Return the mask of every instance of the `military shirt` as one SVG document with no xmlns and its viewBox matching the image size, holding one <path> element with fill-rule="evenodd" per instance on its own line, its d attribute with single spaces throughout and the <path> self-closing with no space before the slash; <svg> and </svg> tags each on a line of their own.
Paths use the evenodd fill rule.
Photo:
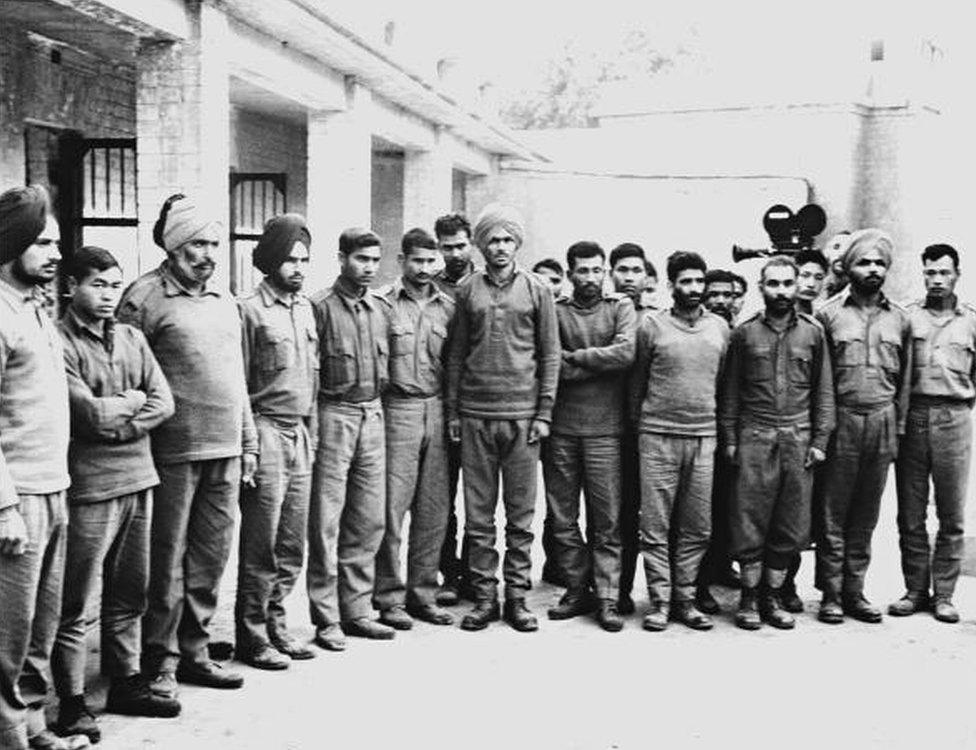
<svg viewBox="0 0 976 750">
<path fill-rule="evenodd" d="M 443 269 L 435 275 L 434 282 L 440 291 L 448 296 L 453 300 L 456 300 L 459 287 L 467 281 L 475 271 L 475 267 L 473 263 L 469 262 L 466 271 L 462 276 L 455 280 L 448 279 Z"/>
<path fill-rule="evenodd" d="M 392 285 L 384 295 L 389 305 L 390 323 L 390 340 L 389 393 L 403 397 L 430 397 L 440 395 L 443 390 L 447 349 L 448 330 L 454 315 L 455 304 L 452 298 L 435 287 L 429 297 L 418 296 L 400 280 Z"/>
<path fill-rule="evenodd" d="M 972 402 L 976 397 L 976 308 L 970 304 L 957 301 L 951 314 L 940 316 L 927 307 L 926 300 L 921 300 L 910 305 L 907 312 L 910 326 L 913 354 L 911 395 L 939 397 Z"/>
</svg>

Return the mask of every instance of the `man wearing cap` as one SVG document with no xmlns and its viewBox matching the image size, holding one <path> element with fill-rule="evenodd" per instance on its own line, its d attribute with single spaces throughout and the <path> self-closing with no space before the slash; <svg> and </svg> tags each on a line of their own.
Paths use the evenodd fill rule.
<svg viewBox="0 0 976 750">
<path fill-rule="evenodd" d="M 44 309 L 40 287 L 54 280 L 60 259 L 58 225 L 50 209 L 47 192 L 40 186 L 11 189 L 0 195 L 0 748 L 22 750 L 29 747 L 53 750 L 89 747 L 88 737 L 80 735 L 58 738 L 46 728 L 44 706 L 49 687 L 48 663 L 59 624 L 68 518 L 65 491 L 69 485 L 68 463 L 69 423 L 68 394 L 60 336 Z"/>
<path fill-rule="evenodd" d="M 242 489 L 237 598 L 235 608 L 237 656 L 244 662 L 261 669 L 278 670 L 288 668 L 290 659 L 310 659 L 315 653 L 288 633 L 284 601 L 293 588 L 303 564 L 311 483 L 312 436 L 319 361 L 318 338 L 311 303 L 301 292 L 309 261 L 310 234 L 303 216 L 286 214 L 269 219 L 253 252 L 253 263 L 265 276 L 255 290 L 240 302 L 244 366 L 260 451 L 260 460 L 253 485 Z"/>
<path fill-rule="evenodd" d="M 313 295 L 321 358 L 318 409 L 319 439 L 314 460 L 309 527 L 309 554 L 307 582 L 311 619 L 316 629 L 315 642 L 324 649 L 338 651 L 345 649 L 345 635 L 374 639 L 392 639 L 395 629 L 371 619 L 376 557 L 383 538 L 386 515 L 386 437 L 381 397 L 388 382 L 389 336 L 388 304 L 381 295 L 368 289 L 375 278 L 381 256 L 381 239 L 369 229 L 351 228 L 340 234 L 338 248 L 340 275 L 332 289 Z"/>
<path fill-rule="evenodd" d="M 161 482 L 154 498 L 148 607 L 143 623 L 143 666 L 157 695 L 176 697 L 176 681 L 230 690 L 242 686 L 243 678 L 211 661 L 208 655 L 209 623 L 215 611 L 220 581 L 233 544 L 235 514 L 241 483 L 251 484 L 257 461 L 258 445 L 245 382 L 241 343 L 241 325 L 236 303 L 228 293 L 208 283 L 214 270 L 223 229 L 215 211 L 186 196 L 165 203 L 155 233 L 168 255 L 159 267 L 137 279 L 124 293 L 117 318 L 142 330 L 174 393 L 175 415 L 152 433 L 152 448 Z"/>
<path fill-rule="evenodd" d="M 871 538 L 876 527 L 889 468 L 897 453 L 898 436 L 904 434 L 911 382 L 911 334 L 905 311 L 885 296 L 882 287 L 893 256 L 893 240 L 879 229 L 864 229 L 851 234 L 841 265 L 850 286 L 824 304 L 816 316 L 823 326 L 832 355 L 837 425 L 823 473 L 823 506 L 821 512 L 821 534 L 817 546 L 817 577 L 823 596 L 817 618 L 826 623 L 841 623 L 845 614 L 866 623 L 881 622 L 881 611 L 869 603 L 864 594 L 864 584 L 871 553 Z"/>
<path fill-rule="evenodd" d="M 449 500 L 447 488 L 446 440 L 443 413 L 443 365 L 449 328 L 454 314 L 455 302 L 432 281 L 439 253 L 433 236 L 419 228 L 408 231 L 402 238 L 400 260 L 402 276 L 384 293 L 390 309 L 390 385 L 384 397 L 387 455 L 387 496 L 386 529 L 376 562 L 376 582 L 373 598 L 382 622 L 402 631 L 412 628 L 413 617 L 436 625 L 452 625 L 454 617 L 436 604 L 438 563 L 448 517 Z M 410 518 L 406 584 L 400 572 L 403 521 L 409 509 Z"/>
<path fill-rule="evenodd" d="M 461 622 L 465 630 L 480 630 L 499 617 L 495 515 L 501 474 L 506 520 L 506 549 L 504 565 L 506 620 L 518 631 L 535 631 L 539 622 L 525 605 L 525 596 L 531 585 L 531 530 L 536 498 L 536 475 L 540 441 L 548 436 L 558 377 L 560 351 L 554 301 L 550 289 L 534 275 L 516 265 L 515 257 L 524 240 L 524 223 L 516 210 L 496 203 L 484 209 L 474 228 L 474 240 L 486 259 L 486 270 L 477 272 L 458 290 L 455 329 L 449 350 L 447 409 L 450 439 L 461 442 L 466 514 L 465 533 L 469 543 L 472 583 L 477 599 L 475 608 Z"/>
</svg>

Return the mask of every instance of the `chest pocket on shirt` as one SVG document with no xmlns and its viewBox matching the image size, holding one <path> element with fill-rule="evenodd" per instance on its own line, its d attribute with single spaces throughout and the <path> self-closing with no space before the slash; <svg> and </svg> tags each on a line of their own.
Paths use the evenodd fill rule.
<svg viewBox="0 0 976 750">
<path fill-rule="evenodd" d="M 758 345 L 754 346 L 749 346 L 747 350 L 747 377 L 754 382 L 765 382 L 773 379 L 775 367 L 773 359 L 773 347 L 766 345 Z"/>
<path fill-rule="evenodd" d="M 258 366 L 263 373 L 273 373 L 285 369 L 290 364 L 292 357 L 292 341 L 281 332 L 270 326 L 263 325 L 257 328 Z"/>
<path fill-rule="evenodd" d="M 405 326 L 399 325 L 393 325 L 390 329 L 390 352 L 392 357 L 396 358 L 400 357 L 413 356 L 415 338 L 413 330 Z"/>
<path fill-rule="evenodd" d="M 430 332 L 427 343 L 428 352 L 431 362 L 436 364 L 441 361 L 443 349 L 447 338 L 447 331 L 445 327 L 436 323 L 431 325 Z"/>
<path fill-rule="evenodd" d="M 809 347 L 788 351 L 788 376 L 791 382 L 803 386 L 809 386 L 811 379 L 811 375 L 813 360 L 813 356 Z"/>
<path fill-rule="evenodd" d="M 864 365 L 866 361 L 866 343 L 860 331 L 842 332 L 834 333 L 834 348 L 835 366 L 840 367 L 855 367 Z"/>
<path fill-rule="evenodd" d="M 901 357 L 901 339 L 891 333 L 882 333 L 879 344 L 879 366 L 890 374 L 896 375 L 900 371 Z"/>
<path fill-rule="evenodd" d="M 972 367 L 974 352 L 974 346 L 972 341 L 958 335 L 953 335 L 943 347 L 945 358 L 945 364 L 951 370 L 962 373 L 969 373 Z"/>
</svg>

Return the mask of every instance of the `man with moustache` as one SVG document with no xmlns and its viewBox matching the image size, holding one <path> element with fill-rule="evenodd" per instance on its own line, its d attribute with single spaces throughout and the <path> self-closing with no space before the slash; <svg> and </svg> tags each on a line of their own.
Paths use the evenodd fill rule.
<svg viewBox="0 0 976 750">
<path fill-rule="evenodd" d="M 280 670 L 288 668 L 291 660 L 312 659 L 314 652 L 288 633 L 284 601 L 293 589 L 303 564 L 308 517 L 319 355 L 315 320 L 310 301 L 301 293 L 309 262 L 311 238 L 304 217 L 297 214 L 285 214 L 269 219 L 252 254 L 253 265 L 265 275 L 253 292 L 240 302 L 245 374 L 260 447 L 260 459 L 253 486 L 245 486 L 242 494 L 237 596 L 235 610 L 237 656 L 241 661 L 259 669 Z"/>
<path fill-rule="evenodd" d="M 876 527 L 889 468 L 897 453 L 898 436 L 904 434 L 911 382 L 911 332 L 904 310 L 885 296 L 882 287 L 893 256 L 893 242 L 885 232 L 871 228 L 852 233 L 841 264 L 850 286 L 822 306 L 816 317 L 823 326 L 832 355 L 837 410 L 835 435 L 823 474 L 823 499 L 821 535 L 817 545 L 818 584 L 824 594 L 817 617 L 824 623 L 841 623 L 845 614 L 863 622 L 878 623 L 882 618 L 881 611 L 869 603 L 864 594 L 864 584 L 871 553 L 871 538 Z"/>
<path fill-rule="evenodd" d="M 739 467 L 731 507 L 732 552 L 740 567 L 742 591 L 735 624 L 742 629 L 757 630 L 765 622 L 781 630 L 795 627 L 794 617 L 782 607 L 781 594 L 790 560 L 807 544 L 810 526 L 811 469 L 824 460 L 826 447 L 834 425 L 834 397 L 829 353 L 822 328 L 814 319 L 795 310 L 796 266 L 789 257 L 775 256 L 764 265 L 759 283 L 766 308 L 738 326 L 732 333 L 720 390 L 719 423 L 725 459 Z"/>
<path fill-rule="evenodd" d="M 629 405 L 633 423 L 638 426 L 641 488 L 640 539 L 651 607 L 643 619 L 644 630 L 661 631 L 667 627 L 669 616 L 695 630 L 707 630 L 714 626 L 710 617 L 695 607 L 695 587 L 700 562 L 708 547 L 711 534 L 711 495 L 716 443 L 716 388 L 729 337 L 727 322 L 702 307 L 706 264 L 698 253 L 677 252 L 668 257 L 667 273 L 674 304 L 671 309 L 648 316 L 639 328 L 637 357 L 631 382 Z"/>
<path fill-rule="evenodd" d="M 516 631 L 537 631 L 538 621 L 525 605 L 525 596 L 531 585 L 531 528 L 536 498 L 536 471 L 540 441 L 548 436 L 557 385 L 560 355 L 555 307 L 551 292 L 535 275 L 519 267 L 514 260 L 524 238 L 524 224 L 517 210 L 493 203 L 481 213 L 474 229 L 474 240 L 486 259 L 486 270 L 474 273 L 458 292 L 455 329 L 449 352 L 447 410 L 450 439 L 461 442 L 466 514 L 466 534 L 470 547 L 472 582 L 477 598 L 476 607 L 461 621 L 463 630 L 481 630 L 500 616 L 497 594 L 497 564 L 495 516 L 501 474 L 506 519 L 505 590 L 505 618 Z"/>
<path fill-rule="evenodd" d="M 84 734 L 59 738 L 46 728 L 44 706 L 49 687 L 48 664 L 59 623 L 68 521 L 65 492 L 68 487 L 69 404 L 61 340 L 45 309 L 42 287 L 55 279 L 60 258 L 58 225 L 43 186 L 29 186 L 9 190 L 0 195 L 0 745 L 6 750 L 72 750 L 90 746 Z"/>
<path fill-rule="evenodd" d="M 902 598 L 888 606 L 889 615 L 907 616 L 931 607 L 936 620 L 950 624 L 960 620 L 952 600 L 964 553 L 964 512 L 971 467 L 972 422 L 971 411 L 976 395 L 976 307 L 960 301 L 954 291 L 959 278 L 959 253 L 947 243 L 927 246 L 921 255 L 926 297 L 908 308 L 913 353 L 910 402 L 905 431 L 896 460 L 899 535 L 902 567 L 906 590 Z M 933 554 L 926 526 L 930 480 L 934 490 L 938 527 Z"/>
<path fill-rule="evenodd" d="M 597 243 L 584 241 L 572 244 L 567 252 L 567 265 L 574 292 L 555 301 L 562 354 L 560 376 L 551 433 L 543 449 L 543 465 L 548 513 L 551 520 L 555 561 L 566 577 L 567 592 L 547 615 L 554 620 L 567 619 L 597 609 L 597 621 L 605 631 L 618 632 L 624 625 L 617 611 L 620 545 L 617 524 L 620 502 L 620 439 L 624 426 L 624 386 L 634 356 L 636 320 L 632 302 L 624 294 L 603 294 L 605 253 Z M 585 542 L 578 523 L 581 490 L 586 501 L 587 537 Z"/>
<path fill-rule="evenodd" d="M 370 599 L 374 590 L 375 560 L 383 538 L 386 514 L 386 437 L 381 397 L 388 382 L 389 336 L 389 305 L 382 296 L 368 288 L 375 278 L 381 257 L 381 240 L 374 232 L 363 228 L 349 228 L 341 233 L 338 244 L 340 275 L 332 288 L 313 296 L 321 355 L 318 412 L 319 438 L 314 461 L 309 526 L 308 596 L 316 644 L 329 651 L 345 650 L 345 635 L 370 639 L 392 640 L 395 629 L 371 619 Z"/>
<path fill-rule="evenodd" d="M 618 612 L 622 615 L 634 614 L 635 609 L 632 593 L 638 557 L 640 553 L 639 536 L 640 488 L 636 425 L 630 424 L 629 413 L 624 416 L 627 420 L 621 442 L 621 504 L 618 521 L 621 547 L 621 569 L 619 583 Z M 624 242 L 611 251 L 609 261 L 611 279 L 616 293 L 623 294 L 630 298 L 635 307 L 638 331 L 644 318 L 656 309 L 645 289 L 649 263 L 646 259 L 643 248 L 634 243 Z"/>
<path fill-rule="evenodd" d="M 152 680 L 152 691 L 165 698 L 176 698 L 177 681 L 214 688 L 231 689 L 242 687 L 243 677 L 210 660 L 208 653 L 209 624 L 215 612 L 220 581 L 233 544 L 235 514 L 241 483 L 251 484 L 257 464 L 258 443 L 248 397 L 241 348 L 241 324 L 236 303 L 228 293 L 210 284 L 224 228 L 215 211 L 191 197 L 175 196 L 165 203 L 153 232 L 168 254 L 160 266 L 134 281 L 122 296 L 117 319 L 143 331 L 174 395 L 175 415 L 153 431 L 151 443 L 160 481 L 153 505 L 148 606 L 143 622 L 143 670 Z"/>
</svg>

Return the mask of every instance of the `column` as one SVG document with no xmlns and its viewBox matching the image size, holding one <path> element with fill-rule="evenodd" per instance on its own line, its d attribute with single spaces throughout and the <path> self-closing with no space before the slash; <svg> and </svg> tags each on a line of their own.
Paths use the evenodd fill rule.
<svg viewBox="0 0 976 750">
<path fill-rule="evenodd" d="M 452 162 L 443 143 L 444 133 L 443 128 L 438 127 L 435 133 L 434 147 L 426 151 L 407 151 L 405 156 L 404 173 L 403 203 L 404 217 L 403 223 L 405 231 L 415 227 L 422 227 L 432 232 L 434 222 L 437 217 L 451 211 L 452 205 Z"/>
</svg>

